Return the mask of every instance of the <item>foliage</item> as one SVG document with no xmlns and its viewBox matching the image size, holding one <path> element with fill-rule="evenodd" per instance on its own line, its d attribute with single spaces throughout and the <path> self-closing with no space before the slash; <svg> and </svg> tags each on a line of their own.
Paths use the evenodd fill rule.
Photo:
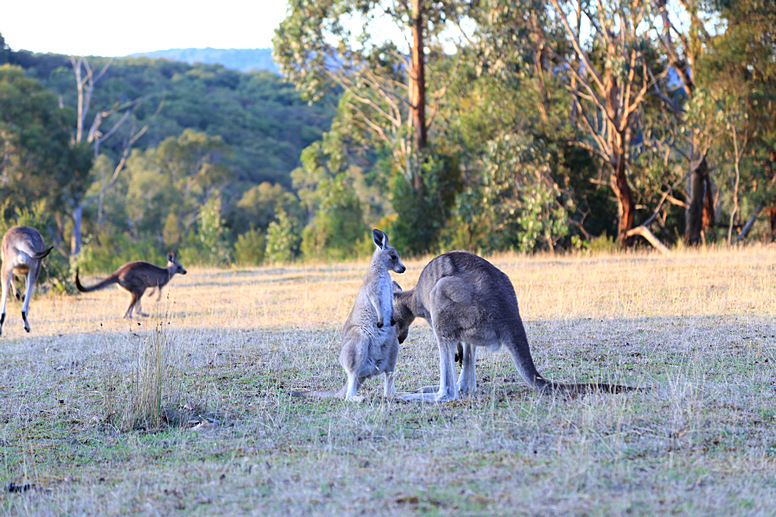
<svg viewBox="0 0 776 517">
<path fill-rule="evenodd" d="M 216 195 L 207 200 L 200 210 L 198 216 L 197 241 L 195 246 L 186 246 L 181 250 L 181 254 L 188 262 L 209 265 L 225 266 L 231 262 L 230 253 L 226 237 L 226 233 L 221 214 L 221 198 Z"/>
<path fill-rule="evenodd" d="M 230 213 L 225 216 L 228 225 L 234 233 L 243 233 L 253 228 L 265 230 L 275 217 L 275 213 L 281 208 L 296 218 L 302 218 L 302 208 L 296 195 L 280 184 L 275 184 L 267 182 L 263 182 L 244 192 Z"/>
<path fill-rule="evenodd" d="M 312 107 L 306 105 L 292 87 L 270 72 L 239 73 L 217 65 L 188 64 L 138 58 L 115 59 L 95 90 L 86 124 L 98 113 L 113 106 L 118 99 L 147 97 L 150 101 L 137 105 L 132 114 L 138 125 L 149 123 L 148 130 L 136 143 L 126 169 L 107 191 L 101 192 L 120 158 L 122 138 L 105 142 L 97 160 L 91 168 L 92 150 L 69 146 L 75 103 L 72 68 L 68 56 L 38 55 L 23 51 L 13 53 L 13 61 L 19 63 L 30 78 L 17 68 L 9 81 L 15 86 L 6 89 L 8 108 L 1 113 L 24 123 L 21 112 L 39 127 L 27 132 L 27 140 L 31 154 L 12 153 L 12 162 L 5 162 L 0 173 L 14 180 L 11 184 L 0 181 L 0 194 L 6 189 L 15 193 L 7 198 L 35 200 L 45 193 L 51 209 L 60 214 L 70 209 L 64 202 L 87 192 L 100 198 L 84 211 L 84 235 L 103 235 L 107 228 L 138 240 L 167 238 L 169 246 L 177 246 L 187 240 L 194 227 L 200 205 L 216 190 L 222 192 L 224 225 L 241 235 L 253 227 L 265 228 L 274 216 L 274 204 L 280 202 L 290 214 L 299 215 L 298 201 L 288 191 L 278 200 L 268 200 L 263 214 L 251 213 L 249 190 L 265 182 L 274 189 L 287 189 L 291 183 L 289 171 L 298 164 L 300 150 L 320 137 L 331 118 L 331 102 L 325 102 Z M 56 217 L 61 240 L 69 237 L 70 224 L 60 216 Z M 102 58 L 89 58 L 92 69 L 99 69 L 109 62 Z M 16 172 L 25 170 L 24 182 Z M 58 97 L 66 108 L 59 109 Z M 39 94 L 30 90 L 35 83 Z M 42 122 L 57 127 L 41 127 Z"/>
<path fill-rule="evenodd" d="M 389 231 L 393 246 L 410 256 L 415 256 L 437 251 L 440 237 L 449 217 L 457 193 L 460 189 L 460 170 L 458 162 L 454 157 L 442 154 L 426 153 L 420 164 L 421 173 L 410 178 L 400 172 L 395 172 L 391 184 L 392 204 L 397 216 L 393 222 Z"/>
<path fill-rule="evenodd" d="M 553 250 L 557 242 L 569 233 L 566 207 L 560 201 L 560 189 L 550 176 L 549 155 L 540 143 L 520 136 L 507 135 L 489 143 L 485 161 L 485 168 L 482 195 L 483 208 L 493 222 L 488 249 L 503 250 L 515 247 L 522 251 L 533 251 L 541 246 Z"/>
<path fill-rule="evenodd" d="M 267 261 L 274 264 L 292 263 L 299 254 L 299 249 L 301 238 L 297 225 L 282 208 L 276 213 L 276 220 L 269 224 L 267 232 L 266 249 L 265 256 Z"/>
<path fill-rule="evenodd" d="M 73 112 L 60 109 L 55 95 L 44 88 L 43 84 L 25 75 L 21 68 L 4 64 L 0 68 L 0 166 L 0 198 L 11 200 L 7 207 L 10 211 L 19 208 L 34 200 L 46 199 L 50 210 L 61 206 L 61 191 L 69 186 L 89 165 L 80 152 L 70 148 L 69 119 Z"/>
<path fill-rule="evenodd" d="M 773 43 L 776 33 L 776 14 L 772 7 L 757 1 L 721 3 L 718 33 L 711 39 L 696 66 L 699 91 L 688 103 L 686 122 L 716 144 L 710 150 L 710 161 L 719 165 L 715 174 L 725 210 L 728 242 L 750 215 L 756 218 L 763 206 L 776 206 L 776 190 L 772 189 L 773 165 L 776 160 L 776 113 L 772 108 L 776 98 L 776 64 L 773 59 L 774 54 Z M 775 238 L 770 229 L 768 239 Z"/>
<path fill-rule="evenodd" d="M 234 262 L 239 265 L 250 266 L 260 266 L 264 261 L 266 243 L 266 239 L 264 233 L 258 229 L 254 229 L 239 235 L 234 245 Z"/>
<path fill-rule="evenodd" d="M 735 2 L 681 2 L 674 7 L 664 2 L 547 2 L 539 0 L 417 3 L 423 14 L 416 18 L 413 4 L 346 0 L 294 1 L 275 35 L 275 54 L 285 77 L 265 72 L 242 73 L 219 66 L 134 58 L 112 60 L 89 58 L 95 71 L 111 63 L 92 99 L 85 123 L 126 99 L 142 99 L 129 115 L 136 125 L 149 124 L 117 178 L 126 128 L 96 151 L 70 141 L 76 113 L 72 66 L 68 57 L 11 52 L 0 39 L 2 61 L 20 66 L 0 66 L 0 186 L 4 225 L 31 202 L 46 200 L 52 242 L 74 241 L 78 200 L 89 196 L 95 203 L 82 206 L 87 256 L 78 261 L 84 269 L 112 268 L 120 258 L 148 258 L 179 247 L 192 262 L 247 263 L 345 259 L 362 254 L 365 229 L 382 225 L 402 254 L 416 255 L 448 249 L 533 251 L 595 248 L 594 238 L 614 235 L 621 244 L 634 240 L 630 227 L 646 224 L 659 240 L 670 243 L 688 237 L 691 204 L 701 198 L 686 182 L 689 165 L 705 155 L 712 172 L 702 192 L 709 193 L 706 224 L 703 238 L 710 242 L 725 235 L 729 240 L 759 218 L 752 235 L 772 239 L 776 226 L 776 129 L 773 9 L 759 0 Z M 209 203 L 217 197 L 222 205 L 215 212 Z"/>
<path fill-rule="evenodd" d="M 327 260 L 341 260 L 355 257 L 362 253 L 364 239 L 368 237 L 368 228 L 364 222 L 362 208 L 351 181 L 343 174 L 339 174 L 332 178 L 322 180 L 315 192 L 319 205 L 312 223 L 305 228 L 302 234 L 301 251 L 305 259 L 323 258 Z"/>
</svg>

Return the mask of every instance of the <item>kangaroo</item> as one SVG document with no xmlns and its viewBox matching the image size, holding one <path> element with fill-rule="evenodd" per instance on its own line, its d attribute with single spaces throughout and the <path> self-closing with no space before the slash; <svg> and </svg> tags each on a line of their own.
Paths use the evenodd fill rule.
<svg viewBox="0 0 776 517">
<path fill-rule="evenodd" d="M 503 345 L 509 352 L 522 378 L 534 389 L 545 392 L 557 391 L 582 393 L 596 391 L 615 393 L 635 389 L 630 387 L 604 383 L 564 384 L 548 381 L 537 371 L 531 356 L 514 289 L 507 275 L 483 258 L 465 251 L 452 251 L 432 259 L 423 270 L 414 289 L 395 293 L 395 315 L 399 343 L 403 343 L 407 337 L 410 324 L 418 317 L 426 319 L 431 325 L 437 340 L 440 354 L 440 385 L 424 387 L 414 393 L 402 394 L 401 400 L 444 401 L 457 399 L 460 392 L 470 394 L 476 391 L 475 359 L 477 346 L 484 346 L 493 351 L 498 350 Z M 456 384 L 454 359 L 457 350 L 462 357 L 462 369 Z"/>
<path fill-rule="evenodd" d="M 394 376 L 399 344 L 396 331 L 393 310 L 393 291 L 400 288 L 391 278 L 389 271 L 402 273 L 406 270 L 395 249 L 389 245 L 387 235 L 378 229 L 373 229 L 373 240 L 376 246 L 365 278 L 357 296 L 355 303 L 343 327 L 342 349 L 338 360 L 347 373 L 347 381 L 339 391 L 292 391 L 291 396 L 327 398 L 328 397 L 358 400 L 357 391 L 366 378 L 385 373 L 384 395 L 387 397 L 395 393 Z"/>
<path fill-rule="evenodd" d="M 131 319 L 135 308 L 138 315 L 148 317 L 147 313 L 142 312 L 141 305 L 141 298 L 147 288 L 157 288 L 161 293 L 161 288 L 167 284 L 175 274 L 179 273 L 185 275 L 186 271 L 177 259 L 174 253 L 170 252 L 167 256 L 168 263 L 165 269 L 144 261 L 136 261 L 125 264 L 108 277 L 95 285 L 90 287 L 84 287 L 80 282 L 78 268 L 75 277 L 75 285 L 80 292 L 89 292 L 105 288 L 115 283 L 123 290 L 131 294 L 131 302 L 123 317 Z"/>
<path fill-rule="evenodd" d="M 2 290 L 2 312 L 0 316 L 0 335 L 2 335 L 2 328 L 6 314 L 6 307 L 9 285 L 15 297 L 23 300 L 22 315 L 23 325 L 26 332 L 30 332 L 31 328 L 27 318 L 34 285 L 38 277 L 42 265 L 42 261 L 52 250 L 53 246 L 46 248 L 42 237 L 37 229 L 27 226 L 14 226 L 7 231 L 3 237 L 0 249 L 0 260 L 2 260 L 1 280 Z M 25 294 L 21 297 L 13 282 L 14 275 L 21 276 L 26 275 L 26 285 Z"/>
</svg>

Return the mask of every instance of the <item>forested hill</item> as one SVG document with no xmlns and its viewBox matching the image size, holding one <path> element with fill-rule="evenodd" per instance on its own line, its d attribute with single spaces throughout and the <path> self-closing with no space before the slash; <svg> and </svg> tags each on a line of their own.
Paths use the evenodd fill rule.
<svg viewBox="0 0 776 517">
<path fill-rule="evenodd" d="M 136 150 L 155 147 L 167 137 L 177 137 L 187 128 L 222 137 L 230 149 L 230 164 L 234 172 L 233 181 L 252 184 L 268 181 L 290 187 L 290 171 L 298 166 L 301 151 L 328 129 L 334 112 L 334 102 L 318 103 L 312 106 L 303 101 L 293 85 L 288 84 L 278 75 L 269 71 L 239 72 L 218 64 L 190 64 L 162 59 L 129 57 L 114 59 L 104 75 L 96 84 L 91 110 L 105 109 L 117 101 L 123 102 L 143 97 L 147 99 L 135 111 L 139 124 L 153 116 L 147 132 L 135 145 Z M 40 81 L 69 106 L 76 106 L 76 92 L 73 69 L 68 56 L 22 52 L 14 53 L 13 62 L 26 70 L 27 74 Z M 107 58 L 90 58 L 90 65 L 96 70 L 107 63 Z"/>
<path fill-rule="evenodd" d="M 23 221 L 46 229 L 46 238 L 79 259 L 83 271 L 108 271 L 129 260 L 177 249 L 191 263 L 230 263 L 232 256 L 244 263 L 262 263 L 264 252 L 264 233 L 281 208 L 301 221 L 301 206 L 292 189 L 291 172 L 300 167 L 302 151 L 329 131 L 338 99 L 328 98 L 309 106 L 294 86 L 272 71 L 239 72 L 218 64 L 191 64 L 163 59 L 90 57 L 83 60 L 64 55 L 13 52 L 0 47 L 0 127 L 8 128 L 8 156 L 0 170 L 0 229 Z M 87 109 L 79 126 L 77 70 L 80 74 Z"/>
<path fill-rule="evenodd" d="M 273 60 L 271 48 L 247 49 L 220 49 L 207 47 L 209 48 L 190 48 L 162 50 L 144 53 L 134 54 L 129 57 L 144 57 L 152 59 L 163 59 L 184 62 L 190 64 L 200 63 L 205 64 L 220 64 L 229 69 L 245 72 L 265 70 L 279 74 L 279 69 Z"/>
</svg>

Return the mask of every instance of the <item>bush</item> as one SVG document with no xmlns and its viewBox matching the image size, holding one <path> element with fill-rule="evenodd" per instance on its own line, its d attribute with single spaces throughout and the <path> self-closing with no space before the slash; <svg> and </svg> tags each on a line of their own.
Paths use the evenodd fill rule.
<svg viewBox="0 0 776 517">
<path fill-rule="evenodd" d="M 260 265 L 264 262 L 266 243 L 266 238 L 260 230 L 254 229 L 243 234 L 239 235 L 234 247 L 234 259 L 236 264 L 248 266 L 256 266 Z"/>
<path fill-rule="evenodd" d="M 296 225 L 282 208 L 276 213 L 276 220 L 269 224 L 267 234 L 266 255 L 266 259 L 273 264 L 285 264 L 293 262 L 295 258 L 299 253 L 299 248 L 301 239 Z"/>
<path fill-rule="evenodd" d="M 302 236 L 301 250 L 305 259 L 321 259 L 339 261 L 358 256 L 369 233 L 366 225 L 363 221 L 363 209 L 351 182 L 343 173 L 332 178 L 321 181 L 316 192 L 320 199 L 320 206 L 316 213 L 313 222 L 304 229 Z"/>
</svg>

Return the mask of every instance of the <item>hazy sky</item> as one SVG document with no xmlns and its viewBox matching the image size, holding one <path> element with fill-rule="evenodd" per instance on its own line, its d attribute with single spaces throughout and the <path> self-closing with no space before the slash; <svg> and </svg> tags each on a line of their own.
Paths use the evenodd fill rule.
<svg viewBox="0 0 776 517">
<path fill-rule="evenodd" d="M 10 49 L 78 55 L 121 56 L 135 53 L 176 48 L 270 48 L 275 29 L 285 16 L 286 4 L 285 0 L 184 0 L 0 0 L 0 31 Z"/>
</svg>

